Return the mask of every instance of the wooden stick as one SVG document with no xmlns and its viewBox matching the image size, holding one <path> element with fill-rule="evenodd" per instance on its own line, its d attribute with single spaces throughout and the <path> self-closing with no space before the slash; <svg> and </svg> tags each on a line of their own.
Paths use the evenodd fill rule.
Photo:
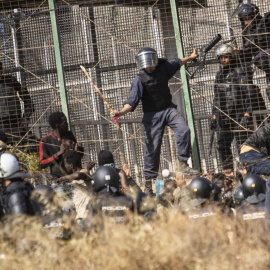
<svg viewBox="0 0 270 270">
<path fill-rule="evenodd" d="M 111 112 L 115 111 L 113 109 L 106 98 L 100 90 L 93 81 L 89 74 L 86 70 L 81 64 L 80 67 L 85 74 L 89 80 L 90 82 L 98 93 L 109 110 Z M 114 121 L 114 122 L 119 130 L 119 127 L 120 129 L 119 124 L 117 121 Z"/>
</svg>

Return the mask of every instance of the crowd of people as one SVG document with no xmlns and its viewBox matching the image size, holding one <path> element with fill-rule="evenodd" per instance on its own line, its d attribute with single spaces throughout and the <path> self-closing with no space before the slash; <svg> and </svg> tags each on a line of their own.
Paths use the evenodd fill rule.
<svg viewBox="0 0 270 270">
<path fill-rule="evenodd" d="M 65 113 L 57 111 L 50 114 L 49 123 L 52 131 L 39 141 L 39 164 L 41 168 L 48 168 L 50 175 L 50 185 L 40 185 L 34 186 L 26 179 L 32 177 L 20 168 L 18 158 L 3 147 L 0 154 L 0 217 L 4 222 L 9 216 L 26 215 L 41 215 L 45 229 L 53 230 L 52 234 L 57 238 L 67 239 L 72 235 L 63 225 L 69 216 L 81 230 L 103 228 L 105 218 L 114 223 L 125 222 L 133 215 L 141 215 L 147 223 L 168 209 L 179 212 L 190 219 L 207 218 L 220 215 L 245 221 L 263 221 L 266 226 L 270 209 L 270 177 L 265 180 L 270 174 L 270 161 L 268 157 L 270 152 L 270 124 L 264 126 L 262 117 L 258 115 L 257 122 L 260 127 L 251 134 L 252 124 L 250 120 L 253 110 L 265 110 L 266 106 L 258 86 L 253 83 L 251 64 L 266 72 L 269 96 L 269 78 L 270 70 L 268 42 L 268 35 L 270 28 L 269 15 L 261 16 L 258 7 L 253 4 L 241 4 L 236 12 L 243 26 L 244 50 L 225 43 L 217 46 L 215 53 L 220 62 L 220 69 L 216 74 L 212 115 L 210 129 L 217 133 L 217 143 L 223 169 L 223 173 L 209 173 L 205 175 L 188 165 L 187 161 L 191 155 L 190 131 L 185 119 L 181 116 L 172 100 L 168 82 L 182 66 L 199 57 L 195 48 L 190 56 L 181 59 L 175 58 L 170 60 L 159 59 L 154 48 L 144 47 L 137 53 L 137 60 L 140 71 L 132 82 L 129 96 L 122 109 L 112 111 L 112 117 L 120 117 L 135 110 L 141 100 L 142 104 L 146 148 L 144 158 L 144 170 L 145 186 L 140 186 L 130 174 L 129 168 L 115 163 L 113 153 L 106 149 L 101 150 L 97 155 L 98 162 L 91 161 L 83 163 L 84 149 L 69 129 Z M 2 100 L 6 105 L 2 108 L 7 115 L 7 119 L 1 119 L 4 125 L 16 111 L 16 126 L 9 123 L 16 131 L 9 130 L 3 126 L 0 140 L 9 144 L 9 134 L 16 134 L 19 138 L 24 135 L 19 132 L 25 129 L 26 117 L 30 116 L 33 110 L 27 90 L 21 87 L 19 83 L 11 78 L 1 75 L 1 89 L 6 97 L 12 96 L 8 91 L 18 91 L 25 104 L 25 116 L 21 110 L 15 111 L 19 105 L 13 100 Z M 161 147 L 164 131 L 167 125 L 176 133 L 177 156 L 178 164 L 174 171 L 164 175 L 164 191 L 155 197 L 155 183 L 159 171 Z M 234 137 L 240 150 L 240 163 L 237 169 L 233 167 L 231 144 Z M 69 182 L 72 188 L 69 194 L 63 194 L 61 187 Z"/>
</svg>

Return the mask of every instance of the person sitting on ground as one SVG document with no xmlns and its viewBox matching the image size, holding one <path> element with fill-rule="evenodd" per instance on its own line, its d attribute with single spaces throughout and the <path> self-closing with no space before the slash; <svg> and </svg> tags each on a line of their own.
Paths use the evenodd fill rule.
<svg viewBox="0 0 270 270">
<path fill-rule="evenodd" d="M 50 167 L 50 173 L 53 178 L 58 178 L 67 174 L 63 168 L 62 163 L 62 156 L 67 150 L 71 149 L 79 152 L 83 157 L 83 147 L 80 145 L 78 145 L 75 137 L 72 132 L 68 130 L 68 124 L 66 116 L 63 112 L 56 111 L 52 113 L 49 117 L 49 123 L 52 129 L 52 132 L 48 134 L 40 140 L 39 147 L 39 164 L 41 168 L 45 168 Z"/>
<path fill-rule="evenodd" d="M 59 178 L 57 182 L 71 181 L 73 186 L 73 196 L 72 200 L 75 205 L 76 210 L 77 214 L 76 219 L 78 221 L 82 220 L 84 215 L 85 209 L 92 195 L 93 189 L 91 183 L 92 179 L 89 173 L 90 170 L 95 166 L 95 162 L 91 162 L 85 165 L 86 168 L 83 169 L 81 160 L 82 158 L 81 154 L 73 150 L 67 150 L 63 155 L 63 159 L 64 167 L 68 174 Z"/>
</svg>

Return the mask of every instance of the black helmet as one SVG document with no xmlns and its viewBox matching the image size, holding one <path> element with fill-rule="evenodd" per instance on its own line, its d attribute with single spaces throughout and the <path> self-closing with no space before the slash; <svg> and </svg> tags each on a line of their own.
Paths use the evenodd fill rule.
<svg viewBox="0 0 270 270">
<path fill-rule="evenodd" d="M 119 186 L 119 182 L 120 178 L 118 173 L 115 168 L 108 166 L 100 166 L 95 172 L 93 175 L 93 187 L 95 192 L 97 192 L 106 187 L 107 187 L 109 191 L 110 186 L 111 187 L 113 187 L 117 189 L 118 191 Z"/>
<path fill-rule="evenodd" d="M 237 10 L 236 12 L 240 20 L 244 17 L 249 16 L 255 17 L 259 12 L 259 8 L 254 4 L 250 3 L 245 3 L 247 4 L 241 4 Z"/>
<path fill-rule="evenodd" d="M 214 194 L 213 185 L 211 181 L 206 178 L 200 177 L 195 177 L 188 186 L 190 194 L 192 200 L 191 201 L 192 205 L 195 206 L 203 204 L 206 200 L 210 198 L 211 194 Z"/>
<path fill-rule="evenodd" d="M 265 186 L 265 182 L 259 175 L 248 173 L 246 177 L 243 180 L 242 184 L 244 197 L 246 201 L 252 204 L 256 204 L 265 200 L 265 191 L 266 187 Z"/>
<path fill-rule="evenodd" d="M 245 200 L 243 192 L 243 186 L 241 185 L 236 186 L 233 190 L 233 200 L 235 205 L 237 206 L 241 205 L 241 203 Z"/>
<path fill-rule="evenodd" d="M 138 67 L 140 70 L 148 67 L 152 67 L 157 65 L 158 63 L 158 58 L 156 50 L 152 49 L 154 48 L 147 47 L 143 47 L 145 48 L 140 49 L 136 56 L 137 62 Z"/>
</svg>

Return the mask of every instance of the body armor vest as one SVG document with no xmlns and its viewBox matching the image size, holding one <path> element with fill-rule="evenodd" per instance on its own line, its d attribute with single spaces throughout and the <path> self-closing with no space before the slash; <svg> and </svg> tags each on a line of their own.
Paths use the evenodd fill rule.
<svg viewBox="0 0 270 270">
<path fill-rule="evenodd" d="M 237 69 L 231 69 L 229 70 L 223 70 L 217 74 L 216 81 L 216 86 L 218 94 L 219 106 L 219 108 L 229 115 L 233 118 L 239 118 L 237 117 L 239 114 L 239 117 L 243 117 L 244 109 L 244 105 L 243 103 L 245 99 L 240 90 L 239 84 L 241 79 L 240 78 L 239 73 Z"/>
<path fill-rule="evenodd" d="M 188 215 L 189 219 L 206 218 L 210 218 L 216 216 L 218 214 L 216 210 L 211 207 L 204 207 L 202 208 L 197 208 L 188 212 Z"/>
<path fill-rule="evenodd" d="M 88 205 L 86 208 L 86 212 L 90 212 L 90 214 L 94 216 L 97 215 L 101 214 L 101 213 L 108 217 L 109 221 L 113 223 L 125 222 L 125 218 L 126 214 L 130 212 L 130 211 L 133 212 L 133 203 L 132 199 L 126 196 L 118 194 L 106 193 L 105 194 L 101 191 L 102 194 L 97 196 L 97 200 L 95 204 L 93 205 Z M 87 221 L 88 217 L 86 217 Z"/>
<path fill-rule="evenodd" d="M 30 183 L 22 181 L 15 181 L 10 183 L 8 187 L 4 188 L 2 188 L 1 193 L 1 199 L 2 211 L 4 215 L 18 215 L 23 214 L 34 215 L 34 211 L 33 206 L 30 199 L 31 194 L 33 190 L 33 186 Z"/>
<path fill-rule="evenodd" d="M 168 79 L 166 75 L 166 69 L 164 65 L 163 66 L 164 59 L 158 61 L 159 62 L 154 72 L 150 74 L 144 73 L 142 72 L 138 74 L 145 88 L 143 93 L 142 100 L 143 111 L 146 112 L 160 111 L 168 108 L 172 101 L 172 97 L 170 93 L 170 90 L 168 86 Z"/>
<path fill-rule="evenodd" d="M 243 220 L 244 221 L 249 221 L 261 219 L 265 219 L 265 202 L 262 202 L 254 205 L 248 204 L 245 203 L 241 205 L 237 212 L 237 217 Z"/>
</svg>

